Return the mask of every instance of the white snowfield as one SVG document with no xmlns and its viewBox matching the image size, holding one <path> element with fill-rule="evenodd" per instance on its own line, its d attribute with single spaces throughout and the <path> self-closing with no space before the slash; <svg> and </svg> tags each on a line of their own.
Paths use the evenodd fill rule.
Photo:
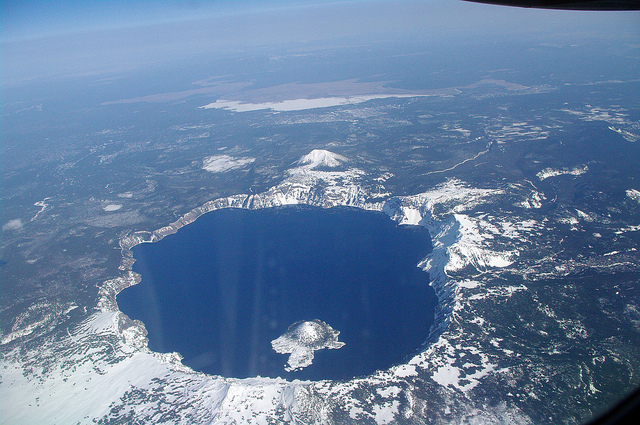
<svg viewBox="0 0 640 425">
<path fill-rule="evenodd" d="M 626 192 L 627 197 L 639 203 L 640 203 L 640 191 L 639 191 L 635 189 L 627 189 Z"/>
<path fill-rule="evenodd" d="M 237 112 L 246 112 L 260 110 L 271 110 L 276 112 L 295 111 L 332 107 L 336 106 L 357 104 L 376 99 L 399 98 L 405 98 L 425 96 L 417 94 L 373 94 L 369 95 L 363 95 L 343 97 L 335 97 L 291 99 L 271 102 L 254 103 L 221 99 L 209 104 L 201 106 L 202 109 L 222 109 Z"/>
<path fill-rule="evenodd" d="M 206 157 L 203 161 L 203 169 L 212 173 L 220 173 L 245 167 L 245 166 L 254 162 L 256 158 L 242 157 L 238 158 L 226 155 L 217 155 Z"/>
<path fill-rule="evenodd" d="M 551 177 L 555 177 L 563 175 L 569 175 L 578 176 L 584 174 L 588 171 L 588 166 L 584 165 L 571 168 L 565 168 L 559 169 L 547 168 L 537 173 L 536 176 L 542 181 L 546 179 Z"/>
<path fill-rule="evenodd" d="M 104 205 L 103 210 L 106 212 L 111 212 L 120 210 L 123 206 L 122 204 L 109 204 L 105 206 Z"/>
<path fill-rule="evenodd" d="M 323 167 L 336 167 L 348 161 L 346 157 L 331 152 L 326 150 L 320 149 L 314 149 L 308 154 L 302 157 L 298 162 L 298 164 L 305 166 L 310 169 L 312 169 L 320 166 Z"/>
<path fill-rule="evenodd" d="M 10 230 L 18 230 L 22 228 L 24 224 L 23 225 L 22 219 L 18 218 L 10 220 L 3 225 L 2 228 L 3 231 Z"/>
<path fill-rule="evenodd" d="M 506 222 L 493 216 L 468 213 L 474 208 L 504 193 L 500 190 L 473 188 L 458 180 L 450 180 L 427 192 L 411 196 L 390 197 L 380 202 L 372 202 L 384 189 L 376 179 L 356 169 L 331 172 L 313 170 L 318 165 L 344 164 L 347 159 L 328 151 L 317 150 L 304 157 L 286 180 L 263 193 L 250 195 L 242 194 L 210 201 L 161 229 L 133 234 L 121 239 L 123 276 L 103 283 L 95 313 L 64 336 L 25 354 L 16 349 L 2 359 L 1 414 L 5 423 L 40 424 L 45 417 L 51 423 L 90 423 L 103 419 L 127 417 L 149 423 L 168 421 L 181 424 L 202 423 L 268 424 L 275 420 L 296 423 L 334 423 L 321 412 L 340 411 L 355 420 L 368 420 L 380 424 L 390 423 L 400 415 L 406 418 L 424 414 L 423 408 L 428 400 L 418 399 L 426 380 L 439 387 L 438 394 L 455 409 L 460 420 L 474 417 L 481 422 L 528 422 L 527 416 L 516 408 L 503 405 L 484 405 L 481 409 L 466 396 L 488 376 L 503 373 L 497 366 L 496 360 L 483 352 L 482 341 L 463 337 L 458 314 L 491 291 L 481 284 L 457 276 L 462 269 L 473 268 L 479 273 L 508 266 L 518 255 L 518 250 L 501 251 L 493 245 L 502 237 L 517 242 L 534 230 L 535 222 Z M 140 243 L 157 241 L 194 221 L 204 213 L 223 208 L 265 208 L 291 204 L 308 204 L 326 208 L 342 205 L 383 212 L 399 224 L 425 226 L 431 235 L 433 251 L 417 265 L 428 274 L 439 301 L 429 339 L 432 343 L 406 363 L 367 377 L 344 382 L 307 382 L 265 378 L 234 379 L 202 374 L 183 366 L 177 353 L 162 354 L 149 351 L 144 324 L 130 320 L 118 310 L 114 296 L 124 288 L 137 283 L 140 277 L 131 271 L 132 260 L 131 247 Z M 297 353 L 289 337 L 275 340 L 274 349 L 292 353 L 289 368 L 304 367 L 313 355 L 313 349 Z M 326 348 L 340 348 L 336 331 L 332 330 Z M 510 287 L 490 290 L 507 297 L 522 288 Z M 11 334 L 3 336 L 3 343 L 23 331 L 17 327 Z"/>
</svg>

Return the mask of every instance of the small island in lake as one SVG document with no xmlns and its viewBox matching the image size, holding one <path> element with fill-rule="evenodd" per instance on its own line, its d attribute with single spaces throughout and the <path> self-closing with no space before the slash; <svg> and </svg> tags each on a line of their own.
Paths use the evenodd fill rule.
<svg viewBox="0 0 640 425">
<path fill-rule="evenodd" d="M 290 354 L 285 370 L 289 372 L 302 369 L 312 364 L 315 351 L 325 348 L 332 349 L 338 349 L 346 344 L 338 341 L 339 331 L 335 330 L 329 325 L 321 320 L 316 319 L 312 321 L 300 321 L 293 324 L 288 328 L 287 332 L 271 342 L 272 347 L 277 353 L 284 354 Z"/>
</svg>

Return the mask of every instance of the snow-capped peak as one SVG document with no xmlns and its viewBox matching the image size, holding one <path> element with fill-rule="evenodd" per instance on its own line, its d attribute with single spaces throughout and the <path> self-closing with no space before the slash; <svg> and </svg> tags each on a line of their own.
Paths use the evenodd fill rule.
<svg viewBox="0 0 640 425">
<path fill-rule="evenodd" d="M 340 155 L 326 150 L 318 149 L 314 149 L 308 154 L 302 157 L 297 163 L 301 165 L 306 165 L 310 168 L 314 168 L 319 166 L 330 167 L 336 167 L 349 160 L 345 157 Z"/>
</svg>

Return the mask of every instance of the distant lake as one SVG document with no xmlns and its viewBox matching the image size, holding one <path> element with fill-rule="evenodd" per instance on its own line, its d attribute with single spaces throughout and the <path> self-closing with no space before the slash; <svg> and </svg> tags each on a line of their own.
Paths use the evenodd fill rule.
<svg viewBox="0 0 640 425">
<path fill-rule="evenodd" d="M 149 349 L 159 352 L 179 352 L 184 358 L 182 363 L 205 373 L 240 378 L 262 376 L 292 379 L 345 379 L 369 374 L 402 362 L 421 347 L 427 337 L 432 323 L 436 298 L 427 274 L 416 266 L 432 249 L 427 229 L 416 226 L 399 226 L 383 213 L 343 207 L 329 209 L 295 206 L 258 210 L 224 209 L 205 214 L 193 223 L 156 243 L 142 244 L 132 248 L 136 261 L 132 270 L 142 275 L 142 282 L 121 292 L 117 297 L 119 308 L 130 317 L 144 322 L 148 331 Z M 294 321 L 321 319 L 340 333 L 338 340 L 346 344 L 340 349 L 316 351 L 313 364 L 299 371 L 285 372 L 288 355 L 278 354 L 271 348 L 271 341 L 283 334 Z"/>
</svg>

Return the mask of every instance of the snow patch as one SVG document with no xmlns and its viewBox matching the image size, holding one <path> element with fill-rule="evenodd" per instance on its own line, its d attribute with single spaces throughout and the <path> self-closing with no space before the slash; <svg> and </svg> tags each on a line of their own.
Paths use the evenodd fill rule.
<svg viewBox="0 0 640 425">
<path fill-rule="evenodd" d="M 551 177 L 554 177 L 564 175 L 569 175 L 578 176 L 584 174 L 588 171 L 588 167 L 585 165 L 569 168 L 566 167 L 561 169 L 546 168 L 536 174 L 536 175 L 541 181 Z"/>
<path fill-rule="evenodd" d="M 210 156 L 204 159 L 202 169 L 214 173 L 220 173 L 235 169 L 243 168 L 245 166 L 254 162 L 257 158 L 242 157 L 238 158 L 225 155 L 217 155 L 213 156 Z"/>
<path fill-rule="evenodd" d="M 527 209 L 537 209 L 542 207 L 542 203 L 546 198 L 543 193 L 536 191 L 532 191 L 529 197 L 528 197 L 517 205 Z"/>
<path fill-rule="evenodd" d="M 407 207 L 402 210 L 404 214 L 399 224 L 406 225 L 418 225 L 422 219 L 422 217 L 418 209 Z"/>
<path fill-rule="evenodd" d="M 105 206 L 104 205 L 103 210 L 106 212 L 110 212 L 119 210 L 122 208 L 122 204 L 109 204 Z"/>
<path fill-rule="evenodd" d="M 445 365 L 438 368 L 433 374 L 432 379 L 439 384 L 443 386 L 447 386 L 451 385 L 453 386 L 457 386 L 460 374 L 460 370 L 456 367 L 449 365 Z"/>
<path fill-rule="evenodd" d="M 36 206 L 40 207 L 40 210 L 32 217 L 30 221 L 32 221 L 36 220 L 41 213 L 45 211 L 45 209 L 49 206 L 48 201 L 52 198 L 48 197 L 47 197 L 42 200 L 43 201 L 38 201 L 34 203 L 34 206 Z"/>
<path fill-rule="evenodd" d="M 255 103 L 227 100 L 219 100 L 200 107 L 203 109 L 222 109 L 237 112 L 245 112 L 261 110 L 271 110 L 277 112 L 296 111 L 357 104 L 376 99 L 397 98 L 407 98 L 425 96 L 423 95 L 382 94 L 376 95 L 369 95 L 342 97 L 333 97 L 306 99 L 293 99 L 271 102 Z"/>
<path fill-rule="evenodd" d="M 399 406 L 399 401 L 395 400 L 393 401 L 387 402 L 381 405 L 374 405 L 373 408 L 374 419 L 378 425 L 382 425 L 390 423 L 394 421 L 395 415 L 397 415 Z"/>
<path fill-rule="evenodd" d="M 9 221 L 2 226 L 2 230 L 4 231 L 11 230 L 18 230 L 22 228 L 23 227 L 23 223 L 21 219 L 19 217 L 18 219 L 14 219 Z"/>
<path fill-rule="evenodd" d="M 627 189 L 626 192 L 627 197 L 639 203 L 640 203 L 640 191 L 633 189 Z"/>
<path fill-rule="evenodd" d="M 399 377 L 404 378 L 417 375 L 416 366 L 407 364 L 408 365 L 402 365 L 395 368 L 393 372 L 395 376 Z"/>
<path fill-rule="evenodd" d="M 377 388 L 376 391 L 381 397 L 386 398 L 395 397 L 401 392 L 401 388 L 396 386 L 388 386 L 390 387 L 382 388 Z"/>
<path fill-rule="evenodd" d="M 486 246 L 485 240 L 492 237 L 485 231 L 490 224 L 481 220 L 460 214 L 454 214 L 455 218 L 459 225 L 459 242 L 449 248 L 448 252 L 449 256 L 449 261 L 445 267 L 446 273 L 451 273 L 459 271 L 470 265 L 474 266 L 478 271 L 483 271 L 489 268 L 503 268 L 509 266 L 514 262 L 514 258 L 518 255 L 517 251 L 493 251 Z M 484 231 L 480 228 L 484 227 Z"/>
<path fill-rule="evenodd" d="M 613 131 L 619 134 L 626 140 L 629 142 L 634 143 L 640 140 L 640 135 L 635 134 L 631 132 L 620 128 L 616 128 L 615 126 L 609 126 L 608 128 Z"/>
<path fill-rule="evenodd" d="M 466 280 L 459 282 L 458 285 L 460 288 L 464 288 L 471 289 L 476 288 L 481 284 L 477 281 L 473 280 Z"/>
</svg>

